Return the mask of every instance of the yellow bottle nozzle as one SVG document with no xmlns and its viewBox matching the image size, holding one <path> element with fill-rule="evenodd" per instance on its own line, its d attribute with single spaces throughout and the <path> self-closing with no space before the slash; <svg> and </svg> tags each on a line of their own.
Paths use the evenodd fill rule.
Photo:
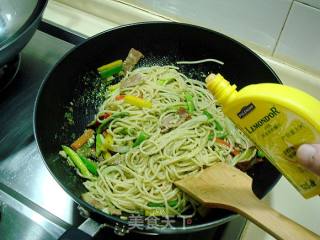
<svg viewBox="0 0 320 240">
<path fill-rule="evenodd" d="M 223 76 L 218 73 L 219 74 L 211 74 L 207 77 L 205 81 L 206 81 L 208 90 L 214 95 L 217 100 L 221 105 L 225 105 L 235 97 L 237 92 L 236 90 L 237 86 L 235 85 L 230 85 L 230 82 L 226 80 Z"/>
</svg>

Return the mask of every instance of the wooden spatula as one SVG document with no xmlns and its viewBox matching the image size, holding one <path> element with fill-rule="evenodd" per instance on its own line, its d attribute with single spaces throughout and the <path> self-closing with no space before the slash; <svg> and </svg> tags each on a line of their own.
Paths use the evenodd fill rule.
<svg viewBox="0 0 320 240">
<path fill-rule="evenodd" d="M 307 240 L 320 239 L 320 237 L 314 233 L 284 216 L 271 208 L 265 204 L 254 195 L 251 188 L 252 180 L 246 173 L 242 172 L 236 168 L 223 163 L 216 163 L 216 164 L 206 169 L 201 173 L 195 176 L 189 176 L 176 182 L 175 185 L 188 194 L 194 199 L 203 204 L 204 206 L 212 208 L 221 208 L 230 210 L 236 212 L 245 217 L 257 225 L 276 238 L 286 240 Z"/>
</svg>

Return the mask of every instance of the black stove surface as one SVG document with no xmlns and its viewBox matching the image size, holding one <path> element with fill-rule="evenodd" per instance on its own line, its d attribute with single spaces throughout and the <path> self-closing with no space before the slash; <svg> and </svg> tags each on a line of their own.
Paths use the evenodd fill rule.
<svg viewBox="0 0 320 240">
<path fill-rule="evenodd" d="M 13 58 L 10 62 L 2 66 L 0 66 L 0 93 L 13 81 L 20 67 L 21 55 L 19 54 Z"/>
<path fill-rule="evenodd" d="M 6 89 L 0 93 L 0 224 L 1 239 L 57 239 L 68 227 L 80 225 L 84 220 L 80 215 L 76 204 L 62 189 L 55 181 L 46 168 L 42 160 L 33 136 L 33 109 L 37 93 L 42 81 L 58 60 L 68 51 L 84 39 L 65 30 L 43 22 L 40 27 L 42 31 L 37 31 L 33 38 L 21 53 L 21 65 L 16 77 Z M 192 234 L 163 236 L 143 236 L 139 234 L 131 233 L 123 237 L 116 236 L 110 228 L 103 229 L 94 239 L 204 239 L 239 239 L 246 221 L 241 217 L 236 217 L 231 222 L 212 229 Z"/>
</svg>

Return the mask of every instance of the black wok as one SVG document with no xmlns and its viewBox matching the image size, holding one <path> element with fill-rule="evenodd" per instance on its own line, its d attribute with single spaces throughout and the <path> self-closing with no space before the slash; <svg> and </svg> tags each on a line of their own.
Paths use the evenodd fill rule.
<svg viewBox="0 0 320 240">
<path fill-rule="evenodd" d="M 130 48 L 134 47 L 142 52 L 146 56 L 139 64 L 144 66 L 158 64 L 173 64 L 178 60 L 195 60 L 207 58 L 215 58 L 224 62 L 223 66 L 213 63 L 209 63 L 182 67 L 182 71 L 186 74 L 204 80 L 199 73 L 219 72 L 232 82 L 236 83 L 240 88 L 252 83 L 269 82 L 280 83 L 279 79 L 263 60 L 245 46 L 228 37 L 216 32 L 203 28 L 186 24 L 158 22 L 148 22 L 118 27 L 91 38 L 65 55 L 56 65 L 43 83 L 38 94 L 34 116 L 34 126 L 37 142 L 45 163 L 56 180 L 75 201 L 90 213 L 90 217 L 102 223 L 106 222 L 113 226 L 118 224 L 126 226 L 127 222 L 117 217 L 106 214 L 83 201 L 80 196 L 85 190 L 82 181 L 58 154 L 61 144 L 70 144 L 74 137 L 80 135 L 88 122 L 92 119 L 98 106 L 102 100 L 94 90 L 101 86 L 94 77 L 94 73 L 85 74 L 101 65 L 117 59 L 124 59 Z M 227 211 L 218 210 L 204 218 L 198 217 L 193 219 L 192 223 L 183 228 L 182 221 L 177 220 L 173 229 L 152 230 L 157 232 L 166 234 L 198 231 L 219 225 L 233 218 L 234 214 Z M 265 161 L 254 166 L 248 173 L 254 178 L 253 188 L 258 197 L 262 197 L 269 191 L 278 180 L 280 176 L 278 172 L 269 162 Z M 73 102 L 73 114 L 75 125 L 70 125 L 65 117 L 65 112 L 71 101 Z"/>
</svg>

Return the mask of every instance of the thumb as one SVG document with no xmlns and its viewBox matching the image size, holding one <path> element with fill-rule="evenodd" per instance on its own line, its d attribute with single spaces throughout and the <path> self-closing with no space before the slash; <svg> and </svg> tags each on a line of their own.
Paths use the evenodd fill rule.
<svg viewBox="0 0 320 240">
<path fill-rule="evenodd" d="M 320 144 L 304 144 L 300 146 L 297 151 L 298 162 L 305 167 L 318 175 L 320 175 Z"/>
</svg>

